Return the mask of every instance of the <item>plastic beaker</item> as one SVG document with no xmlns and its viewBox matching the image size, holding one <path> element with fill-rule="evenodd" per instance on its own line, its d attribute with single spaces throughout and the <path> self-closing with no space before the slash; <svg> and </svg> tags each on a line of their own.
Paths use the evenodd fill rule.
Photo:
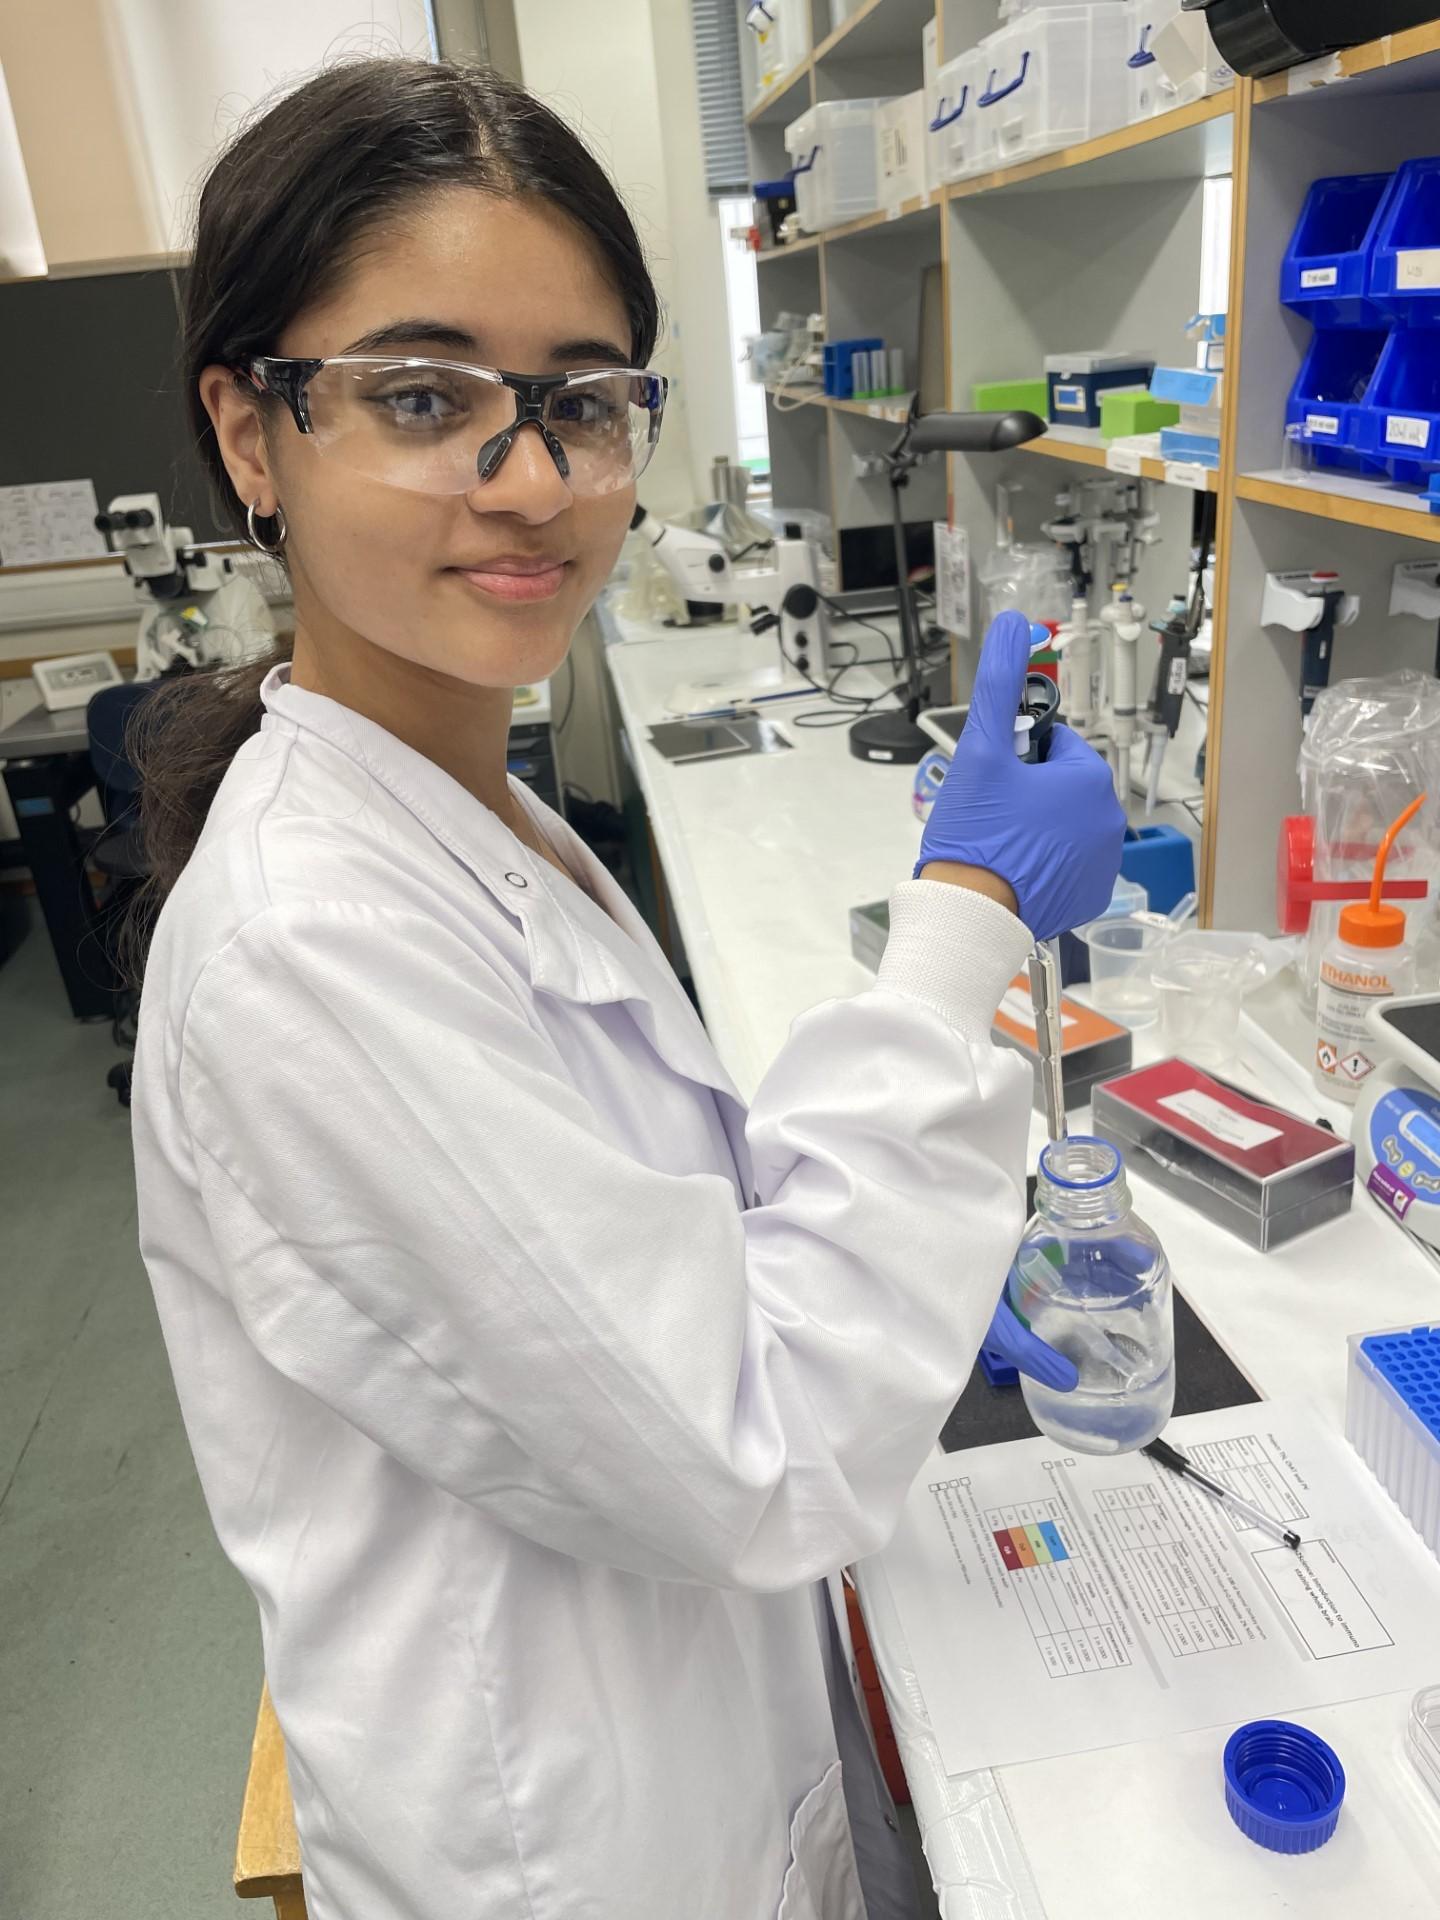
<svg viewBox="0 0 1440 1920">
<path fill-rule="evenodd" d="M 1096 919 L 1077 931 L 1089 948 L 1091 999 L 1095 1009 L 1133 1029 L 1153 1024 L 1158 1014 L 1158 997 L 1153 978 L 1153 966 L 1173 936 L 1169 928 L 1130 917 Z"/>
<path fill-rule="evenodd" d="M 1177 937 L 1153 969 L 1165 1049 L 1203 1067 L 1228 1064 L 1237 1046 L 1243 989 L 1258 978 L 1251 954 L 1225 945 L 1212 946 L 1204 933 Z M 1224 943 L 1226 935 L 1215 936 Z"/>
</svg>

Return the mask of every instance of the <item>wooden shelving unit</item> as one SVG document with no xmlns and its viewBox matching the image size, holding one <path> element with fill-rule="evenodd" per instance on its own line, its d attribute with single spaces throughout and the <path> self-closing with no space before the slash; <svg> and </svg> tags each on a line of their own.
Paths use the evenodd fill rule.
<svg viewBox="0 0 1440 1920">
<path fill-rule="evenodd" d="M 1125 469 L 1111 466 L 1105 444 L 1047 435 L 1017 450 L 1024 455 L 1034 455 L 1099 469 L 1121 472 Z M 1139 467 L 1139 476 L 1160 484 L 1172 483 L 1172 476 L 1165 462 L 1158 457 L 1142 455 Z M 1204 472 L 1201 481 L 1185 481 L 1194 491 L 1218 492 L 1219 472 Z"/>
<path fill-rule="evenodd" d="M 1440 65 L 1426 73 L 1419 63 L 1435 56 L 1440 61 L 1440 21 L 1385 36 L 1337 54 L 1332 61 L 1315 62 L 1306 67 L 1263 78 L 1255 83 L 1254 101 L 1258 106 L 1308 93 L 1320 87 L 1405 68 L 1404 85 L 1430 88 L 1440 77 Z"/>
<path fill-rule="evenodd" d="M 1419 504 L 1399 503 L 1395 491 L 1337 480 L 1293 479 L 1277 474 L 1241 474 L 1236 478 L 1236 497 L 1344 526 L 1387 533 L 1440 545 L 1440 517 Z"/>
<path fill-rule="evenodd" d="M 1290 474 L 1281 469 L 1285 403 L 1310 338 L 1310 328 L 1277 301 L 1279 266 L 1310 182 L 1326 174 L 1386 170 L 1440 146 L 1440 27 L 1439 23 L 1369 42 L 1306 68 L 1240 85 L 1236 108 L 1237 162 L 1224 467 L 1221 477 L 1216 627 L 1202 868 L 1202 905 L 1215 925 L 1273 925 L 1273 888 L 1268 857 L 1281 817 L 1299 809 L 1299 644 L 1295 635 L 1261 628 L 1258 617 L 1265 573 L 1317 566 L 1333 567 L 1360 600 L 1360 618 L 1337 635 L 1331 678 L 1382 674 L 1403 666 L 1435 671 L 1434 623 L 1389 615 L 1391 578 L 1397 562 L 1432 557 L 1440 543 L 1440 519 L 1428 513 L 1415 493 L 1336 474 Z"/>
<path fill-rule="evenodd" d="M 1328 61 L 1234 89 L 1083 144 L 964 181 L 761 258 L 762 325 L 784 310 L 821 313 L 831 338 L 874 333 L 913 352 L 919 337 L 920 284 L 937 267 L 945 306 L 943 384 L 946 405 L 964 409 L 975 382 L 1035 370 L 1045 352 L 1128 345 L 1182 365 L 1189 356 L 1183 328 L 1198 303 L 1204 181 L 1229 174 L 1235 182 L 1222 464 L 1203 489 L 1218 495 L 1217 571 L 1200 886 L 1204 913 L 1213 924 L 1270 926 L 1273 920 L 1271 848 L 1280 817 L 1298 807 L 1299 647 L 1294 635 L 1265 631 L 1257 619 L 1265 572 L 1334 565 L 1362 599 L 1361 619 L 1337 638 L 1334 676 L 1435 664 L 1435 635 L 1429 624 L 1388 616 L 1390 571 L 1398 560 L 1430 556 L 1440 544 L 1440 521 L 1410 492 L 1334 476 L 1282 472 L 1284 406 L 1310 331 L 1277 303 L 1279 265 L 1310 181 L 1326 173 L 1387 168 L 1440 147 L 1440 22 L 1359 46 Z M 812 53 L 749 120 L 756 178 L 784 171 L 783 126 L 817 100 L 900 93 L 921 85 L 921 29 L 938 10 L 940 58 L 973 44 L 996 24 L 997 0 L 866 0 L 833 32 L 827 0 L 813 0 Z M 838 402 L 821 397 L 769 414 L 776 500 L 822 507 L 843 531 L 884 525 L 889 503 L 884 484 L 854 478 L 855 456 L 875 452 L 875 426 L 899 422 L 889 403 Z M 1009 455 L 950 459 L 947 474 L 917 473 L 909 511 L 967 527 L 974 564 L 992 543 L 996 483 L 1020 484 L 1019 535 L 1032 537 L 1056 487 L 1107 467 L 1104 446 L 1055 433 Z M 1152 609 L 1183 585 L 1194 492 L 1146 457 L 1140 475 L 1154 485 L 1161 538 L 1136 583 Z M 956 691 L 968 685 L 977 652 L 974 639 L 956 643 Z"/>
</svg>

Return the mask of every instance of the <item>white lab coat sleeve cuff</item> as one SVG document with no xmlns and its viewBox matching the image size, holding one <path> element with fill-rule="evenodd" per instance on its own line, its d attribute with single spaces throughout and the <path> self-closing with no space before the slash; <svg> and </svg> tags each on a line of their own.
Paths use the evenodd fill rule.
<svg viewBox="0 0 1440 1920">
<path fill-rule="evenodd" d="M 1034 941 L 1026 927 L 1016 916 L 985 895 L 943 881 L 916 879 L 897 886 L 890 898 L 890 932 L 876 982 L 879 987 L 932 1008 L 964 1039 L 977 1040 L 989 1037 L 998 1004 L 1014 976 L 1023 969 Z"/>
</svg>

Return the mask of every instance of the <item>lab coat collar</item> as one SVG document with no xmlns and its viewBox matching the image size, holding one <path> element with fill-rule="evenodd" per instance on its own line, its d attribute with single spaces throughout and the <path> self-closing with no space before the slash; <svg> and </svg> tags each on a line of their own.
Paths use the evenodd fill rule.
<svg viewBox="0 0 1440 1920">
<path fill-rule="evenodd" d="M 533 988 L 581 1004 L 627 1003 L 654 1050 L 675 1071 L 740 1103 L 697 1014 L 643 918 L 612 876 L 571 828 L 512 777 L 510 791 L 584 885 L 574 884 L 537 856 L 490 810 L 438 766 L 375 723 L 323 695 L 292 686 L 288 663 L 271 670 L 260 690 L 266 712 L 312 734 L 361 766 L 476 878 L 505 913 L 519 923 Z"/>
</svg>

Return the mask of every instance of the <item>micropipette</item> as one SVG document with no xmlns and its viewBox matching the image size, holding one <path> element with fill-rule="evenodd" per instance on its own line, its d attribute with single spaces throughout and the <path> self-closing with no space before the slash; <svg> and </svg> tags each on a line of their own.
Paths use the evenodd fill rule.
<svg viewBox="0 0 1440 1920">
<path fill-rule="evenodd" d="M 1028 961 L 1045 1110 L 1050 1139 L 1058 1143 L 1067 1137 L 1063 1076 L 1062 986 L 1058 942 L 1050 940 L 1037 942 Z M 1029 756 L 1044 759 L 1050 727 L 1057 716 L 1058 703 L 1047 680 L 1032 689 L 1029 681 L 1041 678 L 1032 674 L 1027 683 L 1017 734 L 1024 722 Z M 1049 630 L 1038 623 L 1032 625 L 1031 656 L 1052 644 Z"/>
<path fill-rule="evenodd" d="M 1028 961 L 1045 1111 L 1050 1139 L 1055 1142 L 1066 1140 L 1067 1130 L 1063 1077 L 1063 1026 L 1061 1014 L 1062 991 L 1058 947 L 1054 940 L 1037 942 Z"/>
</svg>

